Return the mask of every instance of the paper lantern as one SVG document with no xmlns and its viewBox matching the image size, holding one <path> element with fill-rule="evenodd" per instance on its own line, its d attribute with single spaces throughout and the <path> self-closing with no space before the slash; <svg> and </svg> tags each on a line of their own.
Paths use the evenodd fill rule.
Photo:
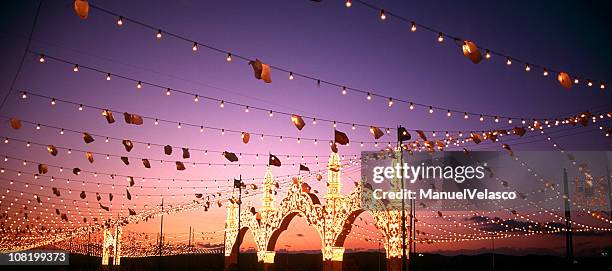
<svg viewBox="0 0 612 271">
<path fill-rule="evenodd" d="M 164 145 L 164 153 L 167 155 L 171 155 L 172 153 L 172 147 L 170 145 L 166 145 L 165 147 Z"/>
<path fill-rule="evenodd" d="M 250 60 L 249 65 L 251 65 L 253 69 L 255 78 L 259 80 L 263 80 L 266 83 L 271 83 L 270 65 L 262 63 L 259 59 L 254 60 L 256 61 L 251 61 Z"/>
<path fill-rule="evenodd" d="M 182 171 L 186 169 L 185 165 L 181 162 L 180 161 L 176 161 L 176 168 L 178 171 Z"/>
<path fill-rule="evenodd" d="M 462 46 L 462 48 L 463 54 L 475 64 L 478 64 L 482 59 L 482 55 L 477 46 L 474 42 L 465 40 Z"/>
<path fill-rule="evenodd" d="M 302 129 L 305 125 L 305 123 L 302 117 L 294 114 L 294 115 L 291 116 L 291 120 L 294 125 L 295 125 L 298 130 L 302 130 Z"/>
<path fill-rule="evenodd" d="M 558 80 L 561 85 L 562 86 L 567 89 L 570 89 L 572 85 L 572 82 L 570 77 L 567 73 L 563 72 L 560 72 L 557 77 Z"/>
<path fill-rule="evenodd" d="M 15 118 L 10 118 L 9 122 L 10 122 L 11 127 L 16 130 L 20 129 L 22 126 L 22 124 L 20 120 Z"/>
<path fill-rule="evenodd" d="M 129 161 L 128 157 L 121 157 L 120 159 L 122 160 L 125 165 L 129 165 Z"/>
<path fill-rule="evenodd" d="M 131 140 L 126 140 L 128 139 L 124 140 L 123 139 L 122 143 L 124 146 L 126 151 L 129 152 L 133 149 L 134 146 Z"/>
<path fill-rule="evenodd" d="M 142 162 L 145 168 L 151 168 L 151 167 L 150 163 L 148 159 L 142 159 Z"/>
<path fill-rule="evenodd" d="M 58 152 L 58 151 L 56 147 L 52 145 L 48 145 L 47 147 L 47 151 L 53 156 L 57 156 Z"/>
<path fill-rule="evenodd" d="M 94 161 L 93 153 L 91 152 L 86 152 L 86 156 L 87 160 L 91 163 L 95 162 Z"/>
<path fill-rule="evenodd" d="M 87 19 L 89 10 L 89 5 L 88 0 L 75 0 L 73 4 L 73 8 L 78 17 L 84 20 L 85 19 Z"/>
<path fill-rule="evenodd" d="M 88 144 L 94 142 L 95 140 L 91 135 L 87 133 L 83 133 L 83 138 L 84 142 Z"/>
<path fill-rule="evenodd" d="M 46 174 L 48 171 L 48 166 L 44 164 L 39 164 L 38 166 L 38 170 L 39 174 Z"/>
<path fill-rule="evenodd" d="M 346 134 L 340 131 L 336 130 L 334 130 L 334 141 L 339 144 L 343 145 L 347 145 L 349 143 L 349 139 Z"/>
<path fill-rule="evenodd" d="M 378 139 L 384 135 L 384 134 L 380 128 L 372 126 L 370 126 L 370 131 L 376 140 L 377 139 Z"/>
<path fill-rule="evenodd" d="M 185 160 L 186 159 L 190 158 L 190 153 L 188 148 L 182 148 L 182 152 L 183 152 L 182 156 Z"/>
<path fill-rule="evenodd" d="M 244 144 L 247 144 L 249 142 L 250 138 L 250 134 L 247 132 L 242 132 L 241 135 L 242 140 Z"/>
<path fill-rule="evenodd" d="M 224 153 L 223 151 L 223 155 L 227 160 L 231 162 L 235 162 L 238 161 L 238 157 L 233 153 L 225 151 Z"/>
<path fill-rule="evenodd" d="M 128 113 L 126 111 L 124 114 L 124 119 L 127 124 L 142 125 L 143 123 L 143 119 L 140 115 Z"/>
<path fill-rule="evenodd" d="M 111 124 L 115 122 L 115 120 L 111 111 L 105 109 L 105 110 L 102 111 L 102 116 L 104 116 L 108 123 Z"/>
</svg>

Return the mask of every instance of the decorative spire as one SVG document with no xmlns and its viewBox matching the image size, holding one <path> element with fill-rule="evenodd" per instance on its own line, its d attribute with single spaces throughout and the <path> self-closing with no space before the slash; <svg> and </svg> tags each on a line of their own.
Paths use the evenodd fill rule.
<svg viewBox="0 0 612 271">
<path fill-rule="evenodd" d="M 273 208 L 274 198 L 273 190 L 274 188 L 274 182 L 271 168 L 269 165 L 264 176 L 263 188 L 262 205 L 261 209 L 264 210 L 269 210 Z"/>
<path fill-rule="evenodd" d="M 332 199 L 341 197 L 341 190 L 342 186 L 341 179 L 341 170 L 340 158 L 337 153 L 332 152 L 329 159 L 328 166 L 327 196 L 326 194 L 326 199 Z"/>
</svg>

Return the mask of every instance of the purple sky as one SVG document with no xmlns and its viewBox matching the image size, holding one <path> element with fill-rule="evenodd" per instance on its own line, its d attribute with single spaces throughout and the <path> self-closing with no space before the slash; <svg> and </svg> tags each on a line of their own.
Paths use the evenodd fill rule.
<svg viewBox="0 0 612 271">
<path fill-rule="evenodd" d="M 473 65 L 449 39 L 439 45 L 434 34 L 424 31 L 410 32 L 408 24 L 392 19 L 381 22 L 376 12 L 356 4 L 348 10 L 341 1 L 177 1 L 114 1 L 91 1 L 115 12 L 219 48 L 314 77 L 424 104 L 481 113 L 544 118 L 596 108 L 610 110 L 611 89 L 588 88 L 582 84 L 566 91 L 556 81 L 556 75 L 543 77 L 540 71 L 525 72 L 522 65 L 505 66 L 504 59 L 498 57 Z M 471 131 L 496 127 L 491 119 L 484 123 L 455 116 L 449 121 L 443 111 L 430 115 L 423 109 L 412 111 L 404 103 L 388 108 L 386 100 L 378 99 L 368 102 L 363 94 L 339 95 L 341 90 L 300 78 L 290 81 L 287 74 L 272 70 L 272 84 L 255 80 L 250 67 L 243 61 L 225 62 L 225 55 L 202 48 L 194 53 L 190 43 L 165 36 L 158 41 L 153 31 L 129 23 L 117 28 L 115 17 L 93 10 L 84 22 L 74 15 L 69 1 L 46 1 L 43 5 L 31 46 L 32 50 L 110 72 L 222 99 L 282 111 L 323 118 L 389 127 L 402 125 L 411 129 Z M 26 90 L 81 103 L 116 109 L 117 124 L 107 125 L 99 110 L 77 111 L 76 106 L 61 104 L 51 107 L 48 100 L 35 97 L 22 102 L 14 92 L 0 114 L 86 132 L 161 144 L 237 152 L 318 155 L 320 166 L 311 166 L 312 170 L 323 169 L 330 151 L 326 142 L 296 144 L 294 140 L 252 138 L 248 145 L 241 144 L 240 135 L 208 131 L 201 135 L 197 128 L 177 129 L 175 125 L 162 124 L 156 128 L 150 121 L 139 127 L 126 125 L 118 113 L 126 111 L 183 122 L 240 130 L 297 137 L 332 138 L 333 130 L 330 124 L 322 123 L 313 126 L 309 118 L 303 131 L 297 131 L 286 116 L 269 117 L 263 112 L 244 113 L 244 108 L 228 106 L 221 110 L 218 104 L 207 101 L 193 102 L 191 97 L 176 94 L 166 98 L 162 89 L 147 87 L 137 91 L 133 83 L 117 78 L 106 82 L 103 75 L 86 71 L 74 73 L 71 66 L 52 61 L 40 65 L 36 56 L 29 54 L 16 84 L 16 90 Z M 609 79 L 612 42 L 607 4 L 550 1 L 474 2 L 460 5 L 453 1 L 423 1 L 418 3 L 394 1 L 376 1 L 377 5 L 421 23 L 525 60 L 593 78 Z M 106 161 L 99 155 L 91 166 L 82 153 L 52 158 L 39 146 L 27 152 L 23 144 L 13 143 L 0 146 L 0 153 L 19 158 L 93 171 L 164 178 L 229 179 L 241 174 L 246 177 L 262 177 L 266 168 L 242 169 L 204 166 L 177 173 L 169 163 L 146 171 L 134 159 L 128 168 L 117 158 Z M 15 2 L 3 9 L 0 28 L 3 61 L 0 65 L 0 84 L 4 93 L 8 89 L 24 48 L 36 5 L 35 1 Z M 105 145 L 103 137 L 86 146 L 77 134 L 60 137 L 57 131 L 44 128 L 36 133 L 31 124 L 16 132 L 3 123 L 0 135 L 41 143 L 113 154 L 126 154 L 119 141 Z M 589 127 L 572 129 L 583 134 L 557 139 L 563 148 L 575 150 L 612 150 L 610 139 Z M 178 150 L 168 159 L 159 147 L 149 150 L 138 144 L 129 155 L 153 159 L 179 160 Z M 191 221 L 203 230 L 223 229 L 224 208 L 210 213 L 216 224 Z M 350 126 L 338 126 L 355 142 L 373 140 L 366 128 L 351 130 Z M 543 137 L 535 137 L 539 142 L 517 145 L 516 149 L 551 150 Z M 192 152 L 192 161 L 223 163 L 223 157 Z M 363 148 L 352 144 L 339 150 L 341 154 L 358 154 L 362 150 L 375 150 L 371 144 Z M 182 231 L 190 217 L 183 216 L 166 221 Z M 273 170 L 275 175 L 293 174 L 297 169 L 285 167 Z M 153 221 L 139 226 L 155 232 L 158 225 Z M 243 163 L 266 163 L 264 159 L 243 158 Z M 316 182 L 313 187 L 324 193 L 325 186 Z M 178 186 L 167 182 L 159 187 L 172 187 L 178 191 Z M 350 180 L 344 180 L 346 193 L 352 186 Z M 384 136 L 380 142 L 393 141 L 394 136 Z M 295 161 L 280 157 L 284 164 L 299 163 Z M 489 144 L 487 148 L 498 151 L 499 145 Z M 358 181 L 358 172 L 347 175 Z M 15 160 L 7 168 L 21 166 Z M 302 220 L 296 227 L 306 229 Z M 35 172 L 35 165 L 29 165 L 29 171 Z M 317 249 L 317 244 L 303 249 Z M 305 162 L 317 163 L 312 157 Z"/>
</svg>

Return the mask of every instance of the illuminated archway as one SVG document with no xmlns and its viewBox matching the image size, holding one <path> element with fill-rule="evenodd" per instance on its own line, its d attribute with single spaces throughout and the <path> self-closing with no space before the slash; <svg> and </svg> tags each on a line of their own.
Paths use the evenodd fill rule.
<svg viewBox="0 0 612 271">
<path fill-rule="evenodd" d="M 365 210 L 363 204 L 362 194 L 364 189 L 360 183 L 355 183 L 355 187 L 352 192 L 345 196 L 340 193 L 342 187 L 340 159 L 337 153 L 331 153 L 328 164 L 328 187 L 323 206 L 317 196 L 310 192 L 310 187 L 302 181 L 301 177 L 294 177 L 286 195 L 275 208 L 273 193 L 274 182 L 270 167 L 266 173 L 263 186 L 262 207 L 258 212 L 254 207 L 248 206 L 238 213 L 239 200 L 231 200 L 228 206 L 228 213 L 225 225 L 225 246 L 226 267 L 237 261 L 235 246 L 242 236 L 242 230 L 238 231 L 238 215 L 240 218 L 241 228 L 246 227 L 252 230 L 258 250 L 258 261 L 266 267 L 274 263 L 275 249 L 276 242 L 281 233 L 286 230 L 289 223 L 298 213 L 302 214 L 308 223 L 318 232 L 321 239 L 324 270 L 341 270 L 344 251 L 344 241 L 356 217 Z M 364 202 L 374 209 L 370 212 L 375 221 L 375 225 L 383 234 L 387 259 L 389 260 L 387 266 L 387 270 L 398 270 L 401 257 L 401 210 L 390 210 L 380 202 Z"/>
</svg>

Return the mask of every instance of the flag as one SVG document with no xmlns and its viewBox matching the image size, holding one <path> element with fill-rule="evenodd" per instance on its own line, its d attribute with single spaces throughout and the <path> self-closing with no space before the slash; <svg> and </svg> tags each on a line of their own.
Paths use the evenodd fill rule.
<svg viewBox="0 0 612 271">
<path fill-rule="evenodd" d="M 306 166 L 302 164 L 300 164 L 300 169 L 298 170 L 302 171 L 306 171 L 310 172 L 310 169 Z"/>
<path fill-rule="evenodd" d="M 407 141 L 411 139 L 411 135 L 410 134 L 406 129 L 406 128 L 400 126 L 398 129 L 398 141 L 400 142 Z"/>
<path fill-rule="evenodd" d="M 225 151 L 224 153 L 223 151 L 223 155 L 228 161 L 232 162 L 234 162 L 238 161 L 238 158 L 235 153 L 233 153 Z"/>
<path fill-rule="evenodd" d="M 280 167 L 281 166 L 281 162 L 275 155 L 271 154 L 269 156 L 269 160 L 268 165 L 274 165 L 272 166 Z"/>
<path fill-rule="evenodd" d="M 241 180 L 239 179 L 234 179 L 234 188 L 240 188 L 242 184 Z"/>
</svg>

